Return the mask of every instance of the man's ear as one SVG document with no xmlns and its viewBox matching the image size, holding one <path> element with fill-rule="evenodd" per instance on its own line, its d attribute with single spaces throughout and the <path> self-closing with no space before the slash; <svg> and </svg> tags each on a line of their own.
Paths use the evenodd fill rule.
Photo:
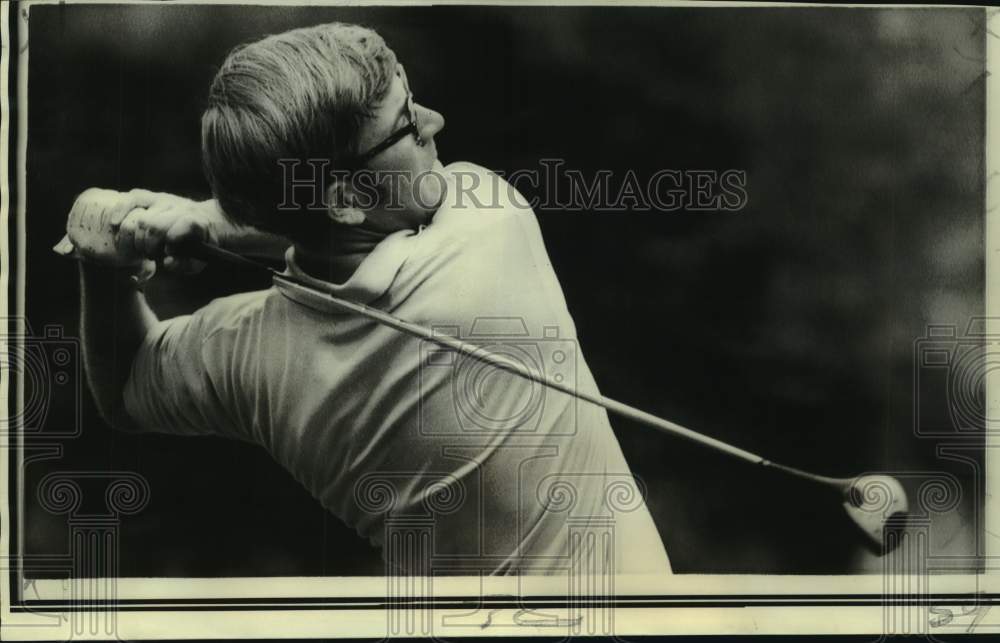
<svg viewBox="0 0 1000 643">
<path fill-rule="evenodd" d="M 366 217 L 364 211 L 354 206 L 357 200 L 349 181 L 333 176 L 326 190 L 327 215 L 332 221 L 344 225 L 358 225 L 364 222 Z"/>
</svg>

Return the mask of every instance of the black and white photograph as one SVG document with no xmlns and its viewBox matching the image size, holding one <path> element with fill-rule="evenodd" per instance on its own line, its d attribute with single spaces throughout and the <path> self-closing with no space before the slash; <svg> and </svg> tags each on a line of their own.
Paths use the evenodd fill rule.
<svg viewBox="0 0 1000 643">
<path fill-rule="evenodd" d="M 520 4 L 29 2 L 3 3 L 2 253 L 3 487 L 0 491 L 1 633 L 6 640 L 677 634 L 958 634 L 1000 631 L 993 554 L 1000 552 L 1000 515 L 992 505 L 994 431 L 999 425 L 1000 308 L 994 293 L 997 266 L 996 57 L 1000 21 L 985 7 L 688 3 L 524 5 Z"/>
</svg>

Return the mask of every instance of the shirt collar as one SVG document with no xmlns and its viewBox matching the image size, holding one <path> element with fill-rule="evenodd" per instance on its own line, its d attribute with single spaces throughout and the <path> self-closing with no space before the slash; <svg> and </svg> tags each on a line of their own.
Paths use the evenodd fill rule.
<svg viewBox="0 0 1000 643">
<path fill-rule="evenodd" d="M 296 262 L 294 245 L 288 249 L 285 256 L 286 266 L 285 274 L 292 276 L 307 284 L 315 286 L 338 297 L 359 303 L 368 304 L 385 295 L 389 290 L 403 264 L 409 256 L 411 249 L 411 239 L 416 233 L 411 230 L 400 230 L 386 237 L 362 261 L 348 280 L 340 285 L 315 278 L 304 271 Z M 274 284 L 282 294 L 290 299 L 308 307 L 333 312 L 343 312 L 340 308 L 321 295 L 287 283 L 275 278 Z"/>
</svg>

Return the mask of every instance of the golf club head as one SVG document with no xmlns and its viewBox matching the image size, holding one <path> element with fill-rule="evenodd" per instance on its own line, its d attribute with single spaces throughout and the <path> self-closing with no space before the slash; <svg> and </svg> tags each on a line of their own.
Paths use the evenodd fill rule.
<svg viewBox="0 0 1000 643">
<path fill-rule="evenodd" d="M 869 542 L 880 554 L 888 554 L 899 542 L 898 538 L 886 538 L 886 526 L 892 519 L 895 523 L 908 512 L 908 504 L 906 494 L 901 484 L 892 476 L 869 474 L 846 480 L 843 489 L 844 494 L 843 505 L 847 514 L 866 536 Z"/>
</svg>

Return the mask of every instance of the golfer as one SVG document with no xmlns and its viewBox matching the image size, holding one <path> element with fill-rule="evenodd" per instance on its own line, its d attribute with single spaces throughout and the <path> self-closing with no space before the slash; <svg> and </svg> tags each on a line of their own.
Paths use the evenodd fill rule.
<svg viewBox="0 0 1000 643">
<path fill-rule="evenodd" d="M 533 212 L 511 186 L 484 168 L 465 162 L 442 166 L 434 138 L 446 124 L 442 114 L 415 102 L 404 68 L 378 34 L 360 26 L 334 23 L 277 34 L 232 50 L 212 82 L 202 122 L 203 164 L 215 198 L 204 203 L 142 189 L 120 194 L 91 188 L 76 199 L 66 228 L 81 260 L 84 355 L 88 379 L 102 416 L 121 430 L 226 436 L 262 446 L 335 515 L 381 548 L 391 571 L 426 574 L 442 568 L 500 574 L 557 574 L 605 547 L 607 568 L 615 574 L 670 573 L 667 554 L 603 409 L 509 373 L 447 351 L 342 309 L 308 288 L 277 280 L 270 289 L 220 298 L 192 314 L 160 321 L 145 301 L 140 287 L 156 265 L 186 273 L 199 268 L 182 250 L 190 240 L 210 242 L 240 253 L 283 257 L 288 274 L 352 300 L 506 355 L 589 392 L 597 393 Z M 432 534 L 416 555 L 393 544 L 415 524 Z"/>
</svg>

